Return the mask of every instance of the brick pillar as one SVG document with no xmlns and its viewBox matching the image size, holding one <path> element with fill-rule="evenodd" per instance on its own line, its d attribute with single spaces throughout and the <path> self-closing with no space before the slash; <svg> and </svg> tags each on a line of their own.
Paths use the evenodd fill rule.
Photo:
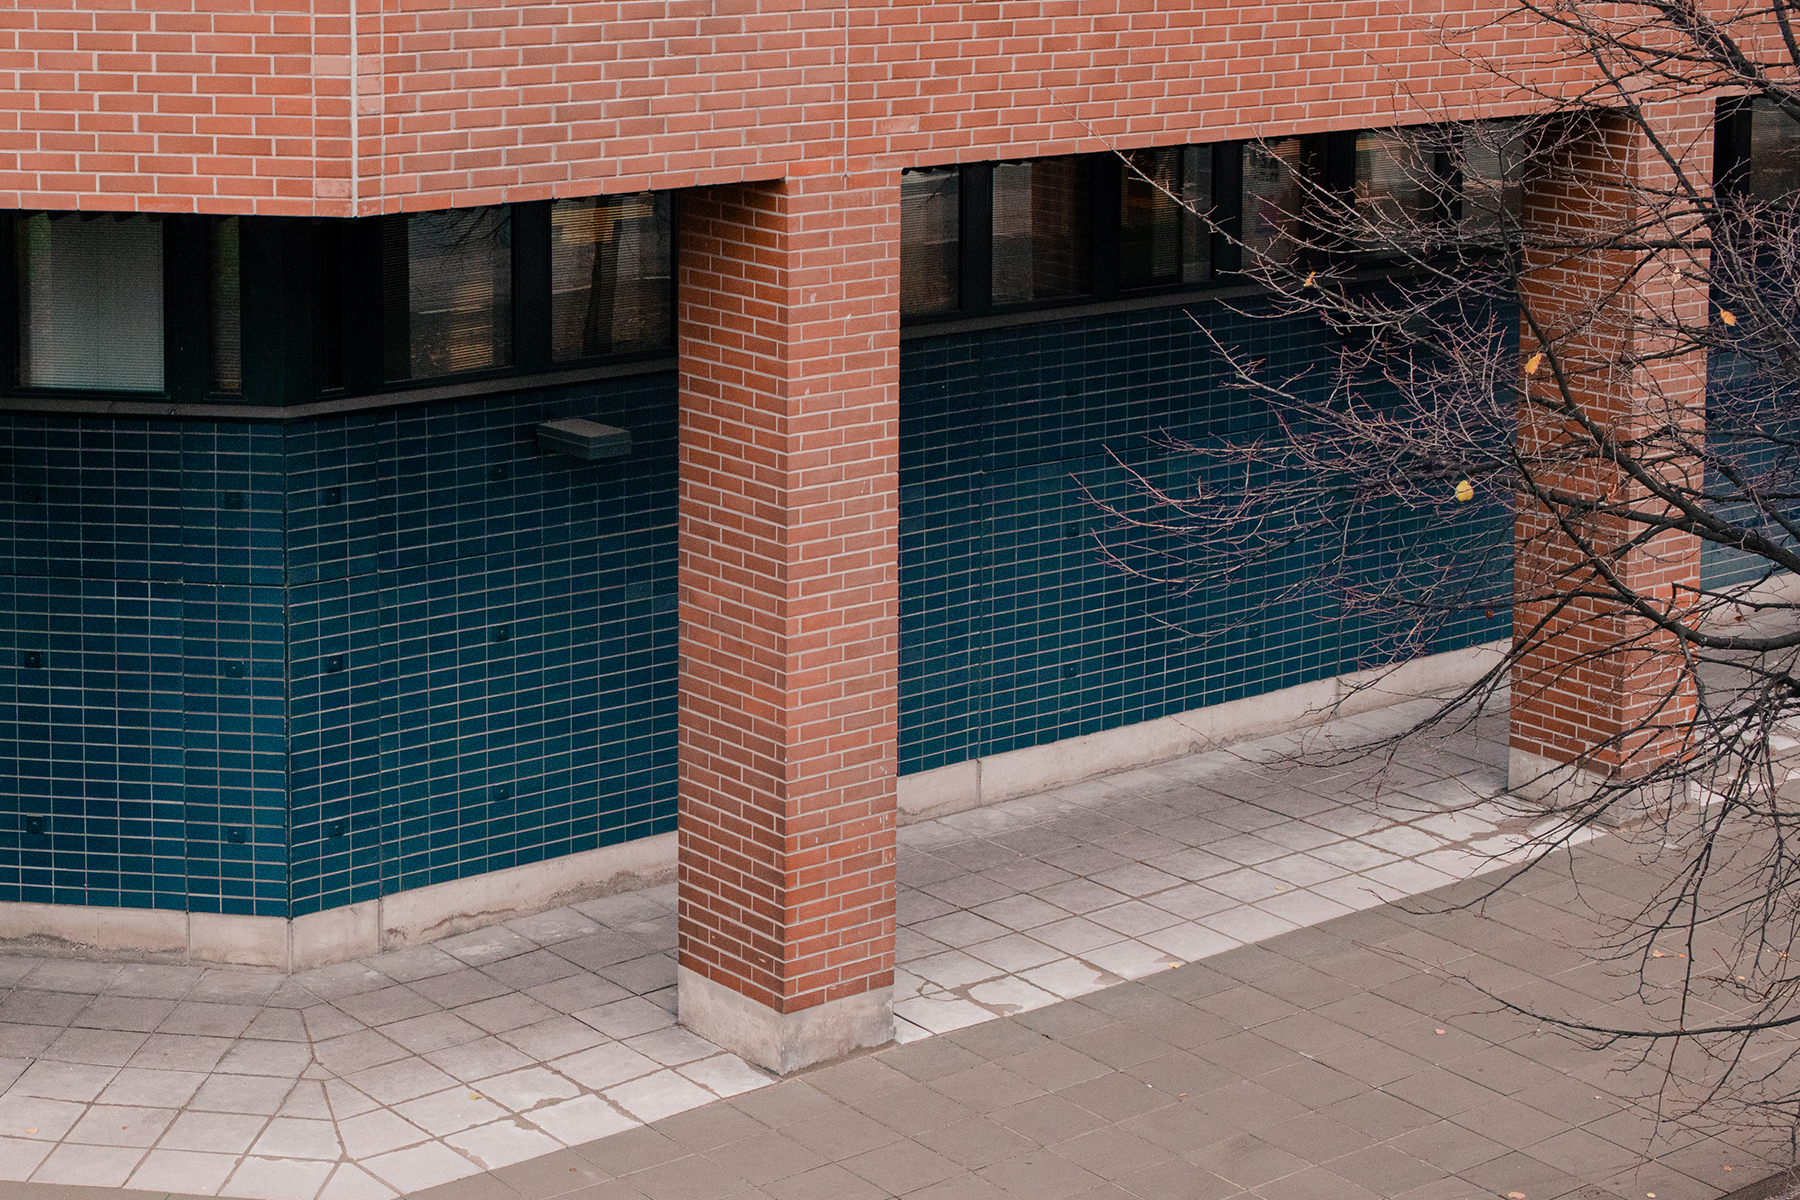
<svg viewBox="0 0 1800 1200">
<path fill-rule="evenodd" d="M 1645 526 L 1622 516 L 1589 513 L 1559 498 L 1611 497 L 1642 507 L 1649 492 L 1618 467 L 1591 459 L 1576 467 L 1540 467 L 1535 478 L 1553 493 L 1547 501 L 1520 496 L 1515 531 L 1515 601 L 1509 775 L 1513 792 L 1565 804 L 1592 798 L 1603 783 L 1628 784 L 1684 752 L 1694 711 L 1694 688 L 1674 638 L 1628 608 L 1595 565 L 1603 559 L 1624 587 L 1662 607 L 1685 604 L 1699 583 L 1699 539 L 1671 532 L 1634 545 Z M 1613 235 L 1623 242 L 1652 211 L 1650 191 L 1670 184 L 1671 170 L 1639 127 L 1620 118 L 1602 118 L 1570 141 L 1526 190 L 1522 357 L 1549 352 L 1524 382 L 1535 396 L 1553 397 L 1558 370 L 1582 409 L 1616 436 L 1634 436 L 1674 422 L 1697 433 L 1703 429 L 1707 364 L 1702 352 L 1682 352 L 1658 326 L 1672 319 L 1692 327 L 1707 320 L 1707 294 L 1690 256 L 1602 246 Z M 1703 184 L 1711 179 L 1713 105 L 1711 100 L 1672 103 L 1652 110 L 1659 136 Z M 1585 438 L 1543 407 L 1526 406 L 1520 420 L 1520 450 L 1551 453 Z M 1697 464 L 1677 461 L 1664 469 L 1696 472 Z M 1670 230 L 1651 228 L 1643 236 L 1664 237 Z"/>
<path fill-rule="evenodd" d="M 679 862 L 679 1004 L 682 1024 L 780 1073 L 891 1039 L 895 919 L 895 816 L 898 641 L 898 173 L 863 176 L 824 175 L 707 189 L 682 196 L 679 257 L 681 646 Z"/>
</svg>

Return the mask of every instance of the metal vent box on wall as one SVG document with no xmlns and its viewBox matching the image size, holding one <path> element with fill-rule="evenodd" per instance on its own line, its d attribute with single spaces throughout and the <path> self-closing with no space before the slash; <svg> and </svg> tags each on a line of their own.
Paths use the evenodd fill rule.
<svg viewBox="0 0 1800 1200">
<path fill-rule="evenodd" d="M 540 423 L 535 427 L 539 450 L 590 460 L 608 459 L 630 455 L 632 448 L 632 438 L 629 430 L 606 425 L 580 418 L 570 418 Z"/>
</svg>

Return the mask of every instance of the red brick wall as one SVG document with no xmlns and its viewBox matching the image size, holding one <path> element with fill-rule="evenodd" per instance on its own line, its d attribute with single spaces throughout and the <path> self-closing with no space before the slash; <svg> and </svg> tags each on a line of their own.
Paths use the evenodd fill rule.
<svg viewBox="0 0 1800 1200">
<path fill-rule="evenodd" d="M 326 197 L 341 204 L 349 192 L 343 80 L 317 59 L 328 22 L 314 18 L 312 0 L 175 0 L 171 2 L 14 0 L 0 9 L 0 207 L 310 212 Z"/>
<path fill-rule="evenodd" d="M 0 13 L 0 207 L 128 208 L 333 215 L 776 178 L 813 169 L 896 170 L 905 165 L 1192 141 L 1468 116 L 1511 105 L 1492 75 L 1439 46 L 1439 29 L 1476 25 L 1507 9 L 1497 1 L 1197 5 L 1188 0 L 1022 0 L 996 5 L 795 2 L 730 5 L 673 0 L 652 3 L 353 0 L 11 0 Z M 1502 22 L 1467 43 L 1509 64 L 1546 46 Z"/>
<path fill-rule="evenodd" d="M 678 305 L 681 367 L 680 564 L 682 631 L 679 857 L 681 963 L 783 1013 L 892 983 L 895 887 L 895 785 L 898 649 L 898 180 L 891 174 L 845 178 L 833 173 L 774 183 L 715 187 L 683 201 Z"/>
<path fill-rule="evenodd" d="M 1648 489 L 1602 461 L 1567 469 L 1549 460 L 1534 473 L 1549 502 L 1521 498 L 1515 533 L 1515 640 L 1531 647 L 1513 669 L 1511 746 L 1559 764 L 1585 758 L 1597 772 L 1628 778 L 1680 751 L 1694 710 L 1694 688 L 1674 639 L 1625 605 L 1593 564 L 1605 558 L 1621 585 L 1664 609 L 1683 605 L 1699 585 L 1700 545 L 1694 536 L 1668 532 L 1634 545 L 1645 526 L 1614 514 L 1583 515 L 1556 496 L 1615 497 L 1625 506 L 1646 504 Z M 1687 255 L 1660 255 L 1646 268 L 1638 251 L 1594 249 L 1623 231 L 1671 231 L 1651 197 L 1671 184 L 1671 171 L 1637 128 L 1621 120 L 1606 122 L 1567 148 L 1551 177 L 1528 188 L 1525 209 L 1530 248 L 1521 295 L 1528 316 L 1522 332 L 1522 354 L 1548 353 L 1528 387 L 1552 397 L 1557 370 L 1584 413 L 1621 438 L 1673 424 L 1699 433 L 1704 427 L 1706 365 L 1704 352 L 1677 353 L 1659 327 L 1704 323 L 1708 297 Z M 1688 101 L 1654 110 L 1659 135 L 1703 181 L 1711 178 L 1713 106 L 1710 101 Z M 1550 455 L 1584 437 L 1542 409 L 1527 408 L 1519 429 L 1522 451 Z M 1698 464 L 1674 462 L 1663 469 L 1699 471 Z"/>
</svg>

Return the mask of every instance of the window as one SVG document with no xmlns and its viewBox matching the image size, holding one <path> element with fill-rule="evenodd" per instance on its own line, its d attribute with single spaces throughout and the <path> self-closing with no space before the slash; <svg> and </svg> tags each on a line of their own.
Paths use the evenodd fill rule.
<svg viewBox="0 0 1800 1200">
<path fill-rule="evenodd" d="M 1516 229 L 1520 202 L 1520 125 L 1515 121 L 1496 121 L 1316 135 L 1245 144 L 1243 151 L 1242 225 L 1245 250 L 1264 264 L 1308 267 L 1335 259 L 1374 263 L 1431 254 L 1456 242 L 1479 245 Z"/>
<path fill-rule="evenodd" d="M 1357 222 L 1354 248 L 1366 259 L 1424 254 L 1455 239 L 1467 243 L 1490 242 L 1518 229 L 1522 199 L 1522 126 L 1515 120 L 1501 120 L 1364 132 L 1357 137 L 1354 197 Z"/>
<path fill-rule="evenodd" d="M 384 304 L 385 374 L 388 380 L 424 379 L 509 365 L 513 359 L 511 211 L 506 205 L 391 216 L 384 219 L 382 286 Z"/>
<path fill-rule="evenodd" d="M 163 234 L 161 221 L 142 215 L 125 217 L 41 213 L 16 219 L 14 227 L 18 310 L 16 383 L 24 387 L 160 392 L 164 383 Z"/>
<path fill-rule="evenodd" d="M 242 392 L 242 334 L 240 220 L 233 217 L 212 222 L 209 231 L 208 260 L 208 306 L 211 391 L 229 394 Z"/>
<path fill-rule="evenodd" d="M 557 201 L 551 207 L 551 311 L 553 359 L 560 362 L 662 346 L 673 340 L 669 266 L 671 229 L 668 193 L 645 192 L 632 195 Z"/>
<path fill-rule="evenodd" d="M 953 167 L 906 170 L 901 176 L 901 312 L 924 315 L 955 311 L 961 303 L 960 254 L 960 171 Z"/>
<path fill-rule="evenodd" d="M 901 313 L 905 320 L 981 317 L 1000 310 L 1113 299 L 1127 294 L 1198 286 L 1235 267 L 1237 144 L 1232 143 L 1227 158 L 1219 146 L 1180 146 L 1134 150 L 1124 157 L 1112 153 L 908 169 L 901 174 Z"/>
<path fill-rule="evenodd" d="M 1479 248 L 1516 229 L 1520 198 L 1521 128 L 1518 121 L 1488 121 L 1384 130 L 1339 132 L 1241 143 L 1147 148 L 1115 153 L 908 169 L 901 176 L 901 312 L 905 321 L 985 317 L 999 310 L 1120 299 L 1241 278 L 1245 259 L 1310 270 L 1315 263 L 1389 260 L 1456 244 Z"/>
<path fill-rule="evenodd" d="M 1750 140 L 1748 169 L 1745 173 L 1745 189 L 1751 199 L 1767 202 L 1788 199 L 1800 188 L 1800 124 L 1784 112 L 1771 100 L 1758 98 L 1749 105 Z"/>
<path fill-rule="evenodd" d="M 1212 210 L 1212 148 L 1192 146 L 1127 152 L 1121 179 L 1119 270 L 1121 287 L 1129 289 L 1204 282 L 1211 274 L 1211 230 L 1199 215 Z"/>
<path fill-rule="evenodd" d="M 1483 240 L 1517 229 L 1522 218 L 1524 130 L 1520 121 L 1474 121 L 1456 127 L 1454 167 L 1461 179 L 1459 226 L 1464 237 Z"/>
<path fill-rule="evenodd" d="M 1422 252 L 1442 235 L 1442 222 L 1447 213 L 1444 171 L 1448 163 L 1442 131 L 1434 128 L 1367 131 L 1358 135 L 1355 142 L 1354 222 L 1350 238 L 1352 249 L 1368 259 Z"/>
<path fill-rule="evenodd" d="M 992 179 L 992 292 L 994 304 L 1021 304 L 1083 295 L 1090 290 L 1089 198 L 1083 158 L 1070 157 L 995 164 Z"/>
<path fill-rule="evenodd" d="M 0 212 L 0 268 L 11 269 L 14 309 L 0 347 L 0 389 L 151 394 L 180 405 L 235 400 L 259 406 L 303 405 L 323 396 L 362 396 L 469 375 L 527 375 L 667 354 L 674 344 L 672 195 L 665 191 L 340 220 L 281 217 Z"/>
<path fill-rule="evenodd" d="M 1308 194 L 1302 139 L 1295 137 L 1271 142 L 1245 142 L 1242 152 L 1242 242 L 1254 257 L 1276 264 L 1286 264 L 1298 258 L 1310 236 L 1305 220 Z"/>
</svg>

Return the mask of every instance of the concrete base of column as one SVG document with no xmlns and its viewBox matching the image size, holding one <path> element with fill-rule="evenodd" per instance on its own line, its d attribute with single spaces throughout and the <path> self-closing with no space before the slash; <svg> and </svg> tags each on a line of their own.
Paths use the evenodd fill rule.
<svg viewBox="0 0 1800 1200">
<path fill-rule="evenodd" d="M 780 1013 L 682 966 L 678 971 L 678 1019 L 683 1026 L 752 1063 L 780 1074 L 844 1056 L 859 1049 L 883 1045 L 893 1040 L 894 1024 L 891 986 L 816 1005 L 792 1014 Z"/>
<path fill-rule="evenodd" d="M 1515 748 L 1509 749 L 1509 791 L 1516 796 L 1541 803 L 1547 808 L 1567 808 L 1585 805 L 1597 798 L 1607 780 L 1599 773 L 1574 764 L 1562 763 Z M 1695 799 L 1688 784 L 1660 780 L 1654 784 L 1613 791 L 1612 801 L 1596 823 L 1608 827 L 1620 827 L 1645 818 L 1663 818 L 1689 805 Z"/>
</svg>

